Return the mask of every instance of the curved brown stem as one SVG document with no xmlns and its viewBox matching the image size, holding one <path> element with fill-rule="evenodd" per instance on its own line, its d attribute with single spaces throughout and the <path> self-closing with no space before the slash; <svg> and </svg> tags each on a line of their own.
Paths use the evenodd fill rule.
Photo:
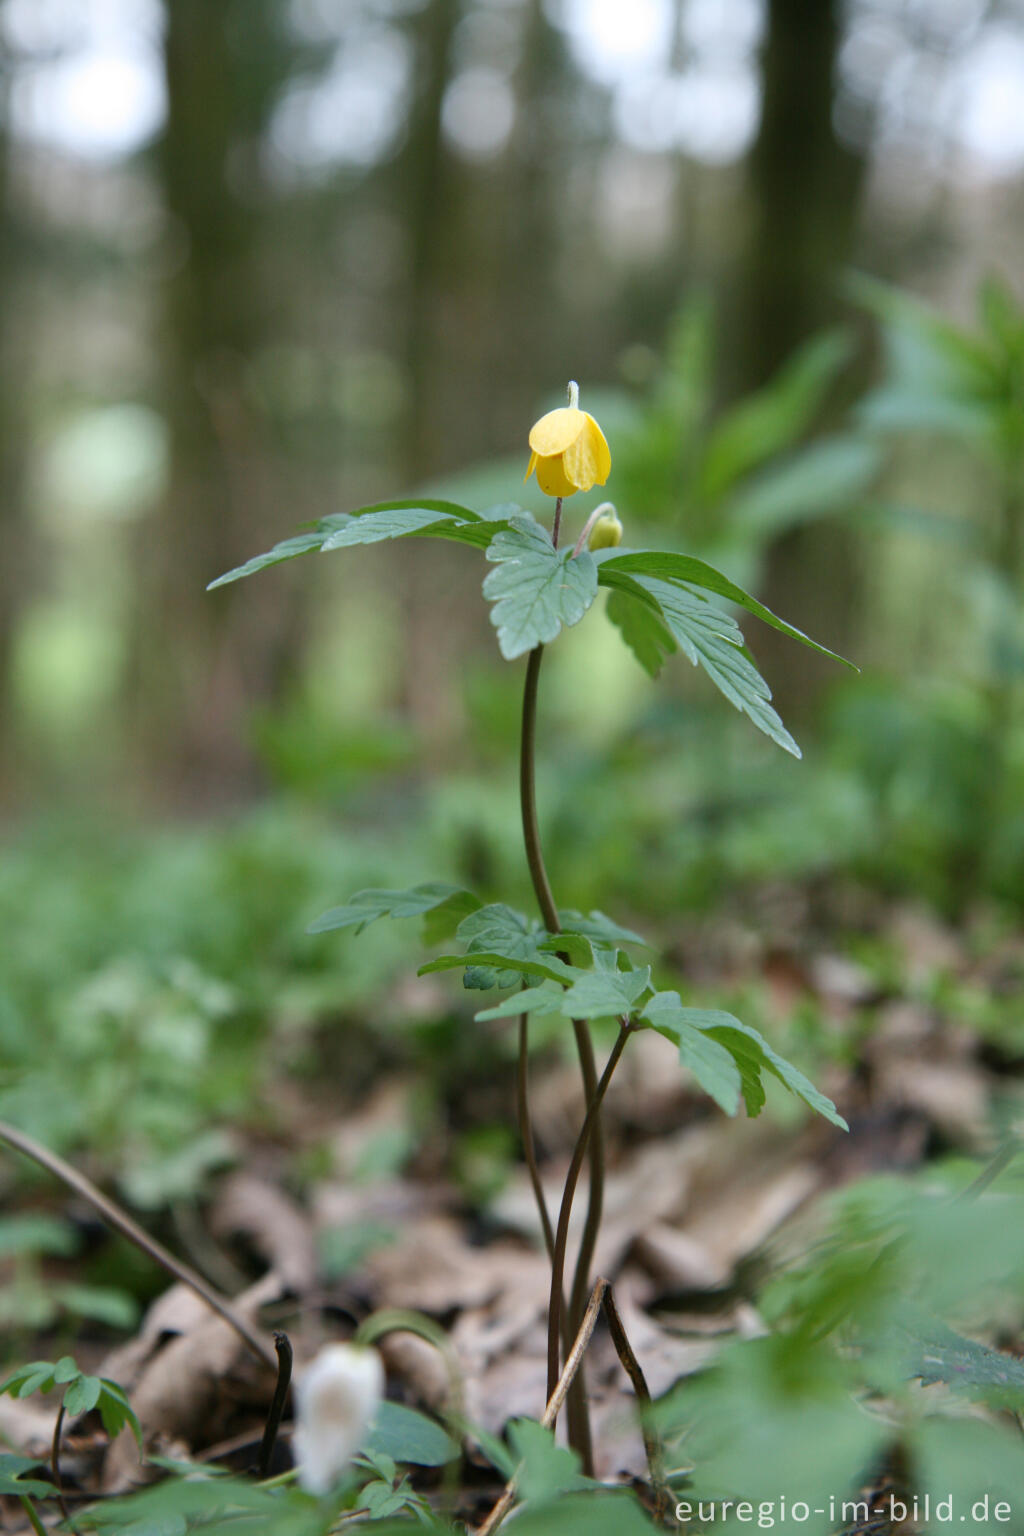
<svg viewBox="0 0 1024 1536">
<path fill-rule="evenodd" d="M 535 1199 L 549 1261 L 553 1258 L 554 1246 L 554 1233 L 536 1157 L 529 1106 L 528 1085 L 528 1014 L 521 1014 L 519 1021 L 519 1045 L 517 1071 L 517 1106 L 520 1135 L 524 1157 Z"/>
<path fill-rule="evenodd" d="M 276 1372 L 277 1358 L 272 1348 L 227 1301 L 196 1272 L 173 1255 L 136 1223 L 114 1202 L 105 1195 L 84 1175 L 60 1157 L 23 1132 L 0 1120 L 0 1140 L 22 1153 L 66 1184 L 96 1209 L 106 1222 L 173 1276 L 193 1290 L 236 1331 L 252 1353 Z"/>
<path fill-rule="evenodd" d="M 558 1382 L 560 1361 L 559 1348 L 559 1304 L 564 1278 L 566 1245 L 573 1198 L 594 1125 L 599 1117 L 602 1102 L 633 1026 L 627 1020 L 621 1023 L 620 1030 L 590 1104 L 575 1146 L 567 1175 L 556 1229 L 549 1306 L 548 1339 L 548 1397 L 552 1395 Z"/>
</svg>

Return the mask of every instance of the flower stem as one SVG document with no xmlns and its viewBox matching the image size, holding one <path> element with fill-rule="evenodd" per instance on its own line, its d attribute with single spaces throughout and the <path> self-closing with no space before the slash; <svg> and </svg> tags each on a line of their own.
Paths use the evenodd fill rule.
<svg viewBox="0 0 1024 1536">
<path fill-rule="evenodd" d="M 576 1143 L 566 1179 L 555 1235 L 549 1308 L 548 1347 L 548 1397 L 554 1392 L 558 1380 L 560 1363 L 558 1305 L 563 1284 L 566 1248 L 573 1196 L 594 1126 L 598 1122 L 603 1099 L 632 1029 L 632 1025 L 626 1019 L 620 1022 L 620 1030 L 593 1096 L 589 1102 L 587 1112 Z"/>
<path fill-rule="evenodd" d="M 537 815 L 535 772 L 536 720 L 539 675 L 543 656 L 543 645 L 529 653 L 524 689 L 520 761 L 520 786 L 523 835 L 528 866 L 543 922 L 551 935 L 560 932 L 559 917 L 544 862 Z M 603 1137 L 598 1113 L 592 1121 L 589 1136 L 590 1183 L 587 1212 L 567 1319 L 562 1319 L 562 1278 L 553 1299 L 554 1317 L 548 1321 L 557 1336 L 565 1326 L 571 1335 L 577 1330 L 585 1305 L 590 1271 L 603 1209 L 604 1169 Z M 599 1086 L 590 1029 L 584 1020 L 572 1020 L 583 1085 L 588 1115 Z M 583 1378 L 573 1388 L 570 1403 L 570 1441 L 580 1453 L 586 1470 L 591 1463 L 589 1423 L 587 1417 Z M 521 1026 L 519 1077 L 520 1126 L 525 1150 L 532 1142 L 525 1088 L 525 1032 Z M 543 1228 L 546 1217 L 538 1175 L 529 1169 Z M 552 536 L 556 545 L 562 504 L 558 499 Z"/>
</svg>

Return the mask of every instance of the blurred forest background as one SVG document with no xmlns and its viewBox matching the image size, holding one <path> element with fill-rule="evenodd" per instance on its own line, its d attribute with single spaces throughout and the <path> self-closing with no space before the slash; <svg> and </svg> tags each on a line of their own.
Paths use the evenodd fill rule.
<svg viewBox="0 0 1024 1536">
<path fill-rule="evenodd" d="M 679 659 L 654 684 L 597 615 L 563 638 L 545 670 L 540 798 L 559 899 L 659 923 L 671 950 L 677 917 L 741 889 L 818 891 L 831 876 L 864 893 L 839 918 L 873 913 L 882 894 L 918 899 L 949 918 L 1015 923 L 1024 894 L 1024 743 L 1020 722 L 1024 353 L 1020 254 L 1024 212 L 1024 7 L 1016 0 L 186 0 L 0 0 L 0 802 L 5 816 L 2 1112 L 54 1143 L 112 1157 L 137 1201 L 192 1183 L 224 1144 L 194 1138 L 308 1053 L 318 1027 L 351 1011 L 444 1040 L 451 1080 L 457 1010 L 428 987 L 379 1002 L 405 940 L 382 925 L 358 945 L 305 937 L 305 923 L 361 886 L 445 878 L 530 905 L 513 778 L 522 669 L 500 662 L 471 552 L 417 540 L 292 563 L 208 595 L 208 581 L 322 514 L 428 489 L 481 506 L 517 498 L 543 514 L 536 485 L 522 486 L 528 426 L 577 378 L 613 449 L 612 495 L 634 546 L 653 540 L 713 558 L 789 619 L 860 664 L 857 677 L 749 622 L 745 633 L 806 758 L 781 755 Z M 794 908 L 779 897 L 754 922 L 783 943 Z M 983 990 L 969 992 L 974 1022 L 1007 1009 Z M 568 503 L 574 529 L 598 495 Z"/>
</svg>

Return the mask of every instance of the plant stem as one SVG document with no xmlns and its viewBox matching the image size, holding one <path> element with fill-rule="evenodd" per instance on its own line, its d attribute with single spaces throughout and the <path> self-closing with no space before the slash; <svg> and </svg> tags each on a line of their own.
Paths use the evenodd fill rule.
<svg viewBox="0 0 1024 1536">
<path fill-rule="evenodd" d="M 520 762 L 520 784 L 522 823 L 527 862 L 543 922 L 551 935 L 560 932 L 560 923 L 543 856 L 537 814 L 535 774 L 536 718 L 539 674 L 543 657 L 543 645 L 530 652 L 524 686 Z M 599 1115 L 592 1121 L 590 1147 L 590 1183 L 587 1212 L 566 1324 L 570 1335 L 579 1325 L 603 1208 L 604 1170 L 603 1137 Z M 597 1074 L 591 1035 L 585 1020 L 572 1020 L 586 1103 L 588 1114 L 597 1090 Z M 583 1381 L 574 1387 L 570 1405 L 571 1444 L 581 1455 L 586 1470 L 590 1468 L 592 1457 Z M 520 1030 L 520 1124 L 524 1131 L 524 1148 L 530 1140 L 528 1100 L 523 1097 L 522 1085 L 525 1072 L 524 1031 Z M 556 1334 L 562 1329 L 562 1281 L 560 1277 L 553 1324 Z M 530 1171 L 543 1227 L 546 1217 L 539 1180 Z M 555 538 L 561 502 L 556 508 Z"/>
<path fill-rule="evenodd" d="M 593 1129 L 599 1117 L 603 1099 L 632 1029 L 628 1019 L 620 1023 L 620 1031 L 590 1103 L 576 1143 L 567 1175 L 556 1229 L 549 1304 L 548 1339 L 548 1397 L 552 1395 L 558 1382 L 560 1357 L 559 1353 L 560 1303 L 564 1275 L 566 1247 L 573 1197 Z"/>
<path fill-rule="evenodd" d="M 545 1245 L 549 1260 L 553 1260 L 554 1246 L 554 1234 L 536 1158 L 528 1096 L 528 1014 L 521 1014 L 519 1022 L 519 1045 L 517 1069 L 517 1101 L 518 1119 L 523 1153 L 539 1214 Z"/>
<path fill-rule="evenodd" d="M 609 1288 L 607 1280 L 599 1278 L 595 1284 L 591 1297 L 560 1378 L 553 1392 L 549 1393 L 549 1399 L 540 1423 L 546 1428 L 553 1428 L 560 1408 L 575 1382 L 596 1324 L 603 1300 Z M 509 1481 L 501 1498 L 478 1530 L 475 1536 L 491 1536 L 512 1507 L 515 1497 L 516 1477 Z"/>
<path fill-rule="evenodd" d="M 81 1536 L 70 1515 L 65 1498 L 60 1469 L 60 1444 L 65 1415 L 65 1405 L 62 1397 L 54 1428 L 51 1451 L 51 1469 L 56 1491 L 55 1495 L 65 1524 L 74 1536 Z"/>
<path fill-rule="evenodd" d="M 278 1376 L 259 1452 L 258 1463 L 258 1475 L 264 1483 L 268 1476 L 274 1447 L 286 1401 L 292 1373 L 293 1353 L 290 1341 L 284 1332 L 275 1332 L 274 1343 L 278 1359 Z"/>
<path fill-rule="evenodd" d="M 8 1123 L 0 1121 L 0 1140 L 24 1154 L 62 1181 L 95 1208 L 106 1222 L 178 1280 L 193 1290 L 234 1329 L 250 1350 L 276 1373 L 278 1359 L 269 1344 L 226 1299 L 215 1290 L 195 1271 L 178 1259 L 133 1221 L 131 1217 L 97 1188 L 88 1178 L 57 1155 Z"/>
<path fill-rule="evenodd" d="M 36 1536 L 48 1536 L 48 1535 L 31 1499 L 25 1495 L 20 1495 L 19 1500 Z"/>
</svg>

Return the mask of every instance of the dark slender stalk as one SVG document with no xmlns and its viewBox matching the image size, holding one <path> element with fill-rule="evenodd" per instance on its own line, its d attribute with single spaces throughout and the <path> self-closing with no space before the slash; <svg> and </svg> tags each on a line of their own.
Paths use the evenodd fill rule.
<svg viewBox="0 0 1024 1536">
<path fill-rule="evenodd" d="M 288 1336 L 282 1332 L 274 1332 L 274 1345 L 278 1360 L 278 1376 L 260 1447 L 258 1459 L 258 1473 L 261 1481 L 269 1476 L 272 1455 L 285 1405 L 292 1374 L 293 1350 Z"/>
<path fill-rule="evenodd" d="M 544 647 L 538 646 L 529 654 L 524 689 L 520 762 L 520 786 L 523 832 L 528 867 L 543 921 L 549 933 L 558 934 L 560 923 L 543 856 L 537 814 L 535 772 L 536 712 L 539 676 Z M 603 1138 L 598 1117 L 590 1146 L 590 1185 L 587 1214 L 573 1289 L 573 1296 L 564 1325 L 562 1319 L 561 1280 L 559 1284 L 554 1325 L 557 1334 L 564 1326 L 571 1335 L 579 1325 L 603 1207 L 604 1168 Z M 592 1453 L 583 1379 L 573 1385 L 570 1403 L 571 1444 L 580 1453 L 585 1469 L 592 1467 Z M 583 1081 L 585 1105 L 590 1109 L 597 1087 L 597 1073 L 590 1031 L 584 1020 L 572 1021 Z M 520 1082 L 526 1064 L 520 1059 Z M 523 1103 L 520 1099 L 520 1122 L 523 1126 Z M 529 1126 L 528 1102 L 525 1123 Z M 536 1196 L 539 1181 L 533 1185 Z"/>
<path fill-rule="evenodd" d="M 554 1234 L 537 1162 L 529 1109 L 528 1088 L 528 1014 L 522 1014 L 519 1021 L 519 1045 L 517 1079 L 517 1106 L 521 1143 L 537 1207 L 549 1261 L 553 1258 L 554 1246 Z"/>
<path fill-rule="evenodd" d="M 269 1345 L 228 1302 L 195 1271 L 178 1259 L 133 1221 L 131 1217 L 105 1195 L 84 1175 L 57 1155 L 8 1123 L 0 1121 L 0 1140 L 24 1154 L 66 1184 L 96 1209 L 105 1221 L 174 1277 L 192 1289 L 235 1330 L 253 1354 L 276 1371 L 277 1360 Z"/>
<path fill-rule="evenodd" d="M 651 1424 L 652 1398 L 642 1369 L 632 1349 L 618 1310 L 612 1287 L 608 1285 L 603 1296 L 603 1306 L 611 1337 L 620 1361 L 633 1386 L 637 1401 L 640 1426 L 656 1501 L 656 1513 L 660 1521 L 663 1516 L 667 1489 L 661 1443 Z"/>
<path fill-rule="evenodd" d="M 632 1028 L 628 1020 L 623 1023 L 587 1111 L 573 1154 L 567 1175 L 556 1229 L 549 1304 L 548 1335 L 548 1396 L 552 1396 L 559 1377 L 559 1357 L 560 1302 L 564 1276 L 566 1247 L 573 1197 L 594 1125 L 599 1117 L 602 1102 Z"/>
<path fill-rule="evenodd" d="M 60 1444 L 65 1415 L 65 1405 L 62 1398 L 55 1424 L 51 1449 L 51 1469 L 56 1490 L 55 1495 L 65 1524 L 74 1536 L 81 1536 L 71 1517 L 65 1500 L 60 1468 Z"/>
</svg>

